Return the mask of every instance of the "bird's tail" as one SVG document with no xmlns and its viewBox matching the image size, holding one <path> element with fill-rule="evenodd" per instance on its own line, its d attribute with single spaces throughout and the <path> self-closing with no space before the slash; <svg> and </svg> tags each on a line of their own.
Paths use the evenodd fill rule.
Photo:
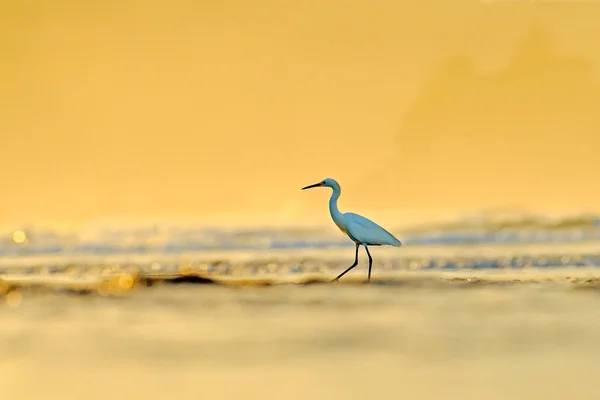
<svg viewBox="0 0 600 400">
<path fill-rule="evenodd" d="M 395 236 L 391 235 L 391 243 L 388 243 L 391 245 L 395 247 L 400 247 L 402 246 L 402 242 L 398 239 Z"/>
</svg>

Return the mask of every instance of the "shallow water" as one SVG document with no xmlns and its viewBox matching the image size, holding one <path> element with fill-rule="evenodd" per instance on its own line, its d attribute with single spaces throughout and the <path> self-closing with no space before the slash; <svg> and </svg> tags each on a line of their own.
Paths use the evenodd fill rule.
<svg viewBox="0 0 600 400">
<path fill-rule="evenodd" d="M 595 380 L 600 363 L 600 273 L 597 243 L 563 246 L 475 246 L 427 248 L 376 249 L 372 284 L 365 284 L 366 260 L 336 284 L 325 283 L 351 263 L 353 254 L 346 249 L 282 251 L 193 253 L 173 255 L 25 258 L 4 258 L 1 263 L 4 298 L 0 331 L 0 383 L 4 396 L 17 399 L 196 398 L 340 399 L 385 398 L 561 399 L 568 398 L 597 399 Z M 184 273 L 204 276 L 203 284 L 168 281 Z"/>
</svg>

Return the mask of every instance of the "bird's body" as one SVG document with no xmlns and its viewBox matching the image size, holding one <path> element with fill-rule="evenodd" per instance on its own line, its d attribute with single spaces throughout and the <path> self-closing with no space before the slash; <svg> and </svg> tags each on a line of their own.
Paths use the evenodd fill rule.
<svg viewBox="0 0 600 400">
<path fill-rule="evenodd" d="M 395 236 L 374 222 L 360 215 L 353 213 L 341 213 L 338 208 L 337 202 L 341 194 L 341 187 L 334 179 L 328 178 L 321 182 L 301 188 L 304 189 L 315 187 L 328 187 L 332 188 L 332 193 L 329 202 L 329 208 L 331 216 L 336 226 L 352 240 L 356 246 L 356 250 L 355 263 L 336 278 L 334 280 L 338 279 L 358 264 L 358 249 L 360 245 L 363 245 L 369 257 L 369 272 L 368 277 L 370 281 L 372 260 L 367 246 L 375 246 L 388 245 L 400 247 L 401 243 Z"/>
<path fill-rule="evenodd" d="M 345 213 L 343 215 L 348 227 L 346 228 L 348 236 L 356 243 L 365 245 L 378 246 L 382 245 L 401 246 L 401 242 L 386 230 L 372 221 L 360 215 L 352 213 Z"/>
</svg>

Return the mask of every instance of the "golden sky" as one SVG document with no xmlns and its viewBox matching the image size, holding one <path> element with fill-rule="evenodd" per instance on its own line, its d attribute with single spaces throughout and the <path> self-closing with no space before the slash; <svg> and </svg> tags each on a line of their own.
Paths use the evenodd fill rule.
<svg viewBox="0 0 600 400">
<path fill-rule="evenodd" d="M 332 176 L 343 186 L 342 210 L 377 213 L 388 211 L 426 215 L 472 211 L 493 206 L 516 205 L 546 212 L 600 210 L 600 191 L 594 181 L 600 168 L 600 124 L 596 105 L 600 83 L 594 62 L 600 62 L 600 2 L 507 0 L 363 1 L 306 0 L 300 2 L 256 1 L 129 0 L 81 1 L 0 0 L 0 168 L 2 225 L 40 221 L 70 223 L 107 218 L 162 218 L 176 216 L 226 222 L 254 219 L 292 223 L 326 216 L 326 191 L 300 192 L 301 187 Z M 541 27 L 546 45 L 527 42 L 531 27 Z M 541 45 L 551 55 L 539 55 Z M 556 67 L 555 58 L 567 58 Z"/>
</svg>

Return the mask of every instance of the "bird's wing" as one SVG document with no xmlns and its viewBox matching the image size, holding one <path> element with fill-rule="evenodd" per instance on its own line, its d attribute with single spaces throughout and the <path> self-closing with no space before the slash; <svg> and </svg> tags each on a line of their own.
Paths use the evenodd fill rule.
<svg viewBox="0 0 600 400">
<path fill-rule="evenodd" d="M 401 242 L 396 237 L 386 230 L 374 222 L 360 215 L 352 213 L 345 213 L 344 216 L 347 222 L 347 228 L 351 237 L 362 244 L 373 245 L 384 245 L 401 246 Z"/>
</svg>

